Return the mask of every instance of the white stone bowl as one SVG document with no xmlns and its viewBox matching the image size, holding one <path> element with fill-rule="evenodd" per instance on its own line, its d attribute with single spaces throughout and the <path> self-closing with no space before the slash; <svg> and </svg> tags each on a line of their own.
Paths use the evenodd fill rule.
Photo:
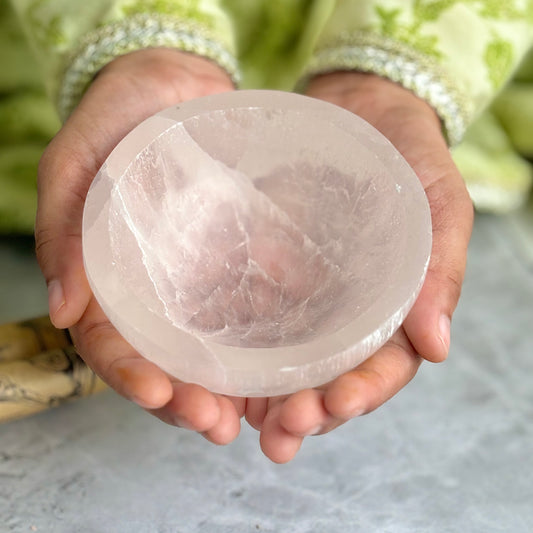
<svg viewBox="0 0 533 533">
<path fill-rule="evenodd" d="M 190 101 L 160 112 L 139 125 L 118 144 L 95 177 L 86 200 L 83 224 L 83 251 L 87 277 L 96 298 L 113 325 L 138 352 L 178 379 L 201 384 L 211 391 L 240 396 L 273 396 L 323 384 L 362 362 L 386 342 L 403 321 L 422 287 L 431 251 L 431 221 L 427 200 L 417 176 L 388 140 L 360 117 L 331 104 L 295 94 L 271 91 L 236 91 Z"/>
</svg>

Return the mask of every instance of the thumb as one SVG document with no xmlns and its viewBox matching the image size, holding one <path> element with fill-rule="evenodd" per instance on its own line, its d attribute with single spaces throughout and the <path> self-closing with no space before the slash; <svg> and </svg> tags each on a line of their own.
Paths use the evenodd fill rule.
<svg viewBox="0 0 533 533">
<path fill-rule="evenodd" d="M 404 322 L 404 328 L 411 342 L 419 354 L 426 359 L 433 362 L 444 361 L 449 351 L 451 318 L 459 299 L 466 266 L 467 249 L 472 227 L 473 215 L 473 208 L 462 179 L 450 158 L 450 162 L 441 178 L 424 187 L 431 207 L 433 230 L 433 239 L 432 252 L 425 283 L 415 304 Z"/>
<path fill-rule="evenodd" d="M 82 252 L 82 226 L 83 210 L 88 190 L 101 165 L 119 140 L 134 126 L 150 113 L 144 108 L 150 104 L 149 98 L 141 100 L 129 86 L 127 78 L 120 78 L 121 90 L 117 89 L 117 81 L 114 77 L 100 75 L 92 84 L 84 97 L 44 153 L 39 165 L 38 182 L 38 203 L 35 234 L 37 259 L 48 285 L 50 318 L 57 328 L 68 328 L 78 322 L 87 307 L 92 294 L 84 270 Z M 136 114 L 127 110 L 136 110 Z"/>
<path fill-rule="evenodd" d="M 92 179 L 81 179 L 79 162 L 75 155 L 74 136 L 67 136 L 61 131 L 44 153 L 39 166 L 38 187 L 38 205 L 35 232 L 37 259 L 48 286 L 50 319 L 57 328 L 68 328 L 77 322 L 85 311 L 91 296 L 91 291 L 85 275 L 83 264 L 81 235 L 83 206 L 88 186 Z"/>
<path fill-rule="evenodd" d="M 433 363 L 445 360 L 449 352 L 451 318 L 459 300 L 466 267 L 467 251 L 473 224 L 473 206 L 463 179 L 454 163 L 442 133 L 440 122 L 429 106 L 418 104 L 413 108 L 398 108 L 385 115 L 378 127 L 396 147 L 415 171 L 425 191 L 431 211 L 433 244 L 426 279 L 416 302 L 403 323 L 403 327 L 410 341 L 419 355 Z"/>
</svg>

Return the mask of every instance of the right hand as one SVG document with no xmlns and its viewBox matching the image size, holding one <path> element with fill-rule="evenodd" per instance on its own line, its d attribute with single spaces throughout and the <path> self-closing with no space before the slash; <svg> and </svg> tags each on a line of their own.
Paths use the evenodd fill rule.
<svg viewBox="0 0 533 533">
<path fill-rule="evenodd" d="M 200 432 L 209 440 L 218 444 L 228 443 L 238 435 L 246 399 L 237 399 L 211 393 L 199 385 L 181 383 L 138 354 L 119 334 L 105 316 L 91 292 L 83 266 L 81 233 L 84 202 L 93 179 L 110 152 L 127 133 L 147 117 L 169 106 L 197 97 L 233 90 L 233 85 L 227 74 L 215 64 L 197 56 L 170 49 L 151 49 L 135 52 L 115 59 L 98 74 L 79 104 L 45 152 L 40 163 L 38 182 L 38 209 L 36 223 L 36 243 L 38 260 L 49 288 L 49 304 L 51 320 L 57 328 L 70 328 L 77 350 L 90 367 L 117 392 L 148 410 L 166 422 Z"/>
<path fill-rule="evenodd" d="M 333 72 L 316 77 L 308 87 L 307 95 L 336 104 L 362 117 L 384 134 L 400 152 L 418 175 L 427 196 L 432 215 L 433 247 L 425 283 L 418 298 L 402 326 L 378 351 L 358 366 L 321 387 L 303 390 L 285 397 L 249 399 L 246 408 L 246 417 L 249 423 L 261 432 L 261 445 L 265 454 L 276 462 L 288 462 L 297 452 L 305 436 L 328 433 L 354 417 L 371 412 L 394 396 L 414 377 L 423 359 L 434 362 L 446 360 L 450 341 L 450 322 L 459 297 L 466 265 L 467 251 L 473 220 L 472 204 L 464 183 L 450 155 L 437 115 L 427 103 L 399 85 L 375 75 L 358 72 Z"/>
</svg>

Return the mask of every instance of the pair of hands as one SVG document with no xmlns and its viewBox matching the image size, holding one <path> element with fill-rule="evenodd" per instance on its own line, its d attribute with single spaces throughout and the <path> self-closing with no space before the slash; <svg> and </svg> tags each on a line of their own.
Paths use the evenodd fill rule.
<svg viewBox="0 0 533 533">
<path fill-rule="evenodd" d="M 433 227 L 433 248 L 427 278 L 418 300 L 402 326 L 380 350 L 359 366 L 324 386 L 281 397 L 263 398 L 235 398 L 212 393 L 198 385 L 183 383 L 171 377 L 142 357 L 118 334 L 95 301 L 87 282 L 83 268 L 81 236 L 82 212 L 87 191 L 100 166 L 118 142 L 141 121 L 159 110 L 196 97 L 233 90 L 231 80 L 219 67 L 203 58 L 168 49 L 154 49 L 136 52 L 116 59 L 100 72 L 78 106 L 46 150 L 40 163 L 38 187 L 39 202 L 36 225 L 37 256 L 49 288 L 50 316 L 56 327 L 70 329 L 78 351 L 92 369 L 115 390 L 167 423 L 197 431 L 214 444 L 227 444 L 238 436 L 242 416 L 259 432 L 262 451 L 274 462 L 287 462 L 295 456 L 305 436 L 326 433 L 352 418 L 374 410 L 394 395 L 414 377 L 423 359 L 436 362 L 446 359 L 450 340 L 450 320 L 460 295 L 472 222 L 472 207 L 462 179 L 452 161 L 437 116 L 427 104 L 396 84 L 372 75 L 357 73 L 333 73 L 315 78 L 308 87 L 307 94 L 339 105 L 361 116 L 387 136 L 414 169 L 422 183 L 431 207 Z"/>
</svg>

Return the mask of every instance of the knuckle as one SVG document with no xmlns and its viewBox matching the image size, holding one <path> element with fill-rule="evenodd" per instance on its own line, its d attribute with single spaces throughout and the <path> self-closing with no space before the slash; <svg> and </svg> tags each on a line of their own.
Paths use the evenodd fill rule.
<svg viewBox="0 0 533 533">
<path fill-rule="evenodd" d="M 41 267 L 46 264 L 49 257 L 49 251 L 53 242 L 53 238 L 52 233 L 49 228 L 42 228 L 37 225 L 35 231 L 35 249 L 36 257 L 38 262 Z"/>
<path fill-rule="evenodd" d="M 459 272 L 458 270 L 451 270 L 446 274 L 445 281 L 452 298 L 454 308 L 460 297 L 462 290 L 464 276 L 463 272 Z"/>
<path fill-rule="evenodd" d="M 449 302 L 449 311 L 453 311 L 461 295 L 464 278 L 464 270 L 463 266 L 447 264 L 445 265 L 438 265 L 431 267 L 428 272 L 428 277 L 432 277 L 435 286 L 439 287 L 439 291 L 444 292 L 447 296 L 446 300 Z"/>
</svg>

